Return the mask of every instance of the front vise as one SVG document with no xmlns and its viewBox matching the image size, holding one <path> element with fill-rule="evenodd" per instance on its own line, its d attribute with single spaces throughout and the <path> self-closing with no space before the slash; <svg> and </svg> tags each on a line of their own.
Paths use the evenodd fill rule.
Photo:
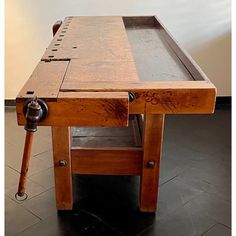
<svg viewBox="0 0 236 236">
<path fill-rule="evenodd" d="M 37 131 L 37 127 L 38 123 L 47 117 L 48 113 L 48 107 L 46 103 L 42 100 L 41 99 L 37 99 L 37 97 L 34 97 L 34 98 L 26 103 L 24 107 L 24 114 L 26 119 L 26 123 L 25 124 L 24 129 L 29 132 L 33 132 Z"/>
</svg>

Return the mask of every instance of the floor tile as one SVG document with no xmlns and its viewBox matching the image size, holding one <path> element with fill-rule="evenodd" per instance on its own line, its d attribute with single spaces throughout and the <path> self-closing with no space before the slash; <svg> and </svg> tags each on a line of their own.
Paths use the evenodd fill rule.
<svg viewBox="0 0 236 236">
<path fill-rule="evenodd" d="M 42 235 L 46 236 L 57 235 L 78 235 L 79 232 L 84 229 L 89 227 L 96 222 L 97 222 L 97 219 L 87 214 L 81 213 L 77 214 L 75 213 L 64 215 L 60 215 L 58 216 L 55 212 L 53 215 L 38 223 L 18 235 L 24 236 L 29 235 L 29 236 L 36 235 Z"/>
<path fill-rule="evenodd" d="M 5 168 L 5 191 L 7 191 L 13 187 L 11 186 L 14 186 L 18 184 L 19 178 L 19 173 L 16 171 L 12 169 L 7 166 Z"/>
<path fill-rule="evenodd" d="M 52 202 L 51 198 L 53 197 L 48 195 L 53 193 L 50 190 L 49 194 L 48 191 L 46 191 L 32 198 L 27 201 L 23 202 L 21 206 L 30 211 L 35 215 L 41 219 L 45 219 L 57 211 L 56 208 L 55 197 Z"/>
<path fill-rule="evenodd" d="M 189 168 L 189 169 L 180 174 L 176 177 L 176 180 L 180 181 L 190 186 L 203 191 L 214 194 L 215 195 L 222 199 L 230 202 L 231 200 L 231 186 L 229 178 L 231 177 L 225 178 L 227 177 L 223 176 L 220 179 L 221 174 L 215 177 L 213 181 L 209 177 L 209 173 L 205 170 L 200 169 L 196 168 Z M 219 182 L 217 179 L 220 178 Z"/>
<path fill-rule="evenodd" d="M 157 217 L 159 219 L 163 218 L 164 216 L 173 212 L 178 208 L 186 203 L 198 195 L 202 193 L 202 191 L 194 188 L 178 181 L 174 180 L 170 181 L 167 183 L 161 186 L 159 190 L 158 204 Z"/>
<path fill-rule="evenodd" d="M 41 220 L 40 219 L 13 201 L 10 204 L 9 202 L 10 200 L 8 199 L 8 203 L 6 208 L 5 217 L 5 235 L 9 236 L 12 235 L 16 235 L 16 233 L 20 232 L 33 225 L 39 222 Z"/>
<path fill-rule="evenodd" d="M 230 228 L 227 227 L 221 224 L 217 224 L 215 225 L 208 231 L 204 234 L 202 235 L 205 236 L 231 236 L 231 232 Z"/>
<path fill-rule="evenodd" d="M 200 212 L 206 216 L 211 218 L 216 221 L 225 225 L 229 227 L 231 227 L 231 207 L 230 203 L 221 199 L 220 199 L 213 194 L 209 194 L 204 192 L 196 197 L 188 203 L 188 206 L 192 208 L 193 209 L 197 209 L 198 212 Z"/>
<path fill-rule="evenodd" d="M 154 235 L 173 236 L 173 235 L 178 236 L 199 236 L 208 229 L 213 226 L 216 222 L 212 219 L 195 211 L 195 210 L 191 208 L 191 209 L 185 206 L 181 206 L 172 213 L 165 216 L 163 219 L 159 220 L 157 219 L 156 223 L 151 227 L 142 233 L 141 235 L 146 236 L 146 235 L 150 236 Z"/>
<path fill-rule="evenodd" d="M 29 169 L 28 176 L 32 175 L 45 169 L 49 168 L 53 166 L 53 163 L 52 150 L 48 150 L 41 153 L 39 153 L 35 156 L 33 156 L 33 152 L 30 158 L 31 160 L 29 165 Z M 20 173 L 21 166 L 22 162 L 23 150 L 23 145 L 21 148 L 17 148 L 15 145 L 11 144 L 6 141 L 5 144 L 5 164 L 11 168 L 19 172 Z"/>
<path fill-rule="evenodd" d="M 40 185 L 39 184 L 32 181 L 28 179 L 27 178 L 26 187 L 26 192 L 28 196 L 28 200 L 35 196 L 36 196 L 46 191 L 47 190 Z M 11 187 L 6 191 L 5 190 L 6 195 L 19 204 L 22 204 L 22 202 L 15 199 L 15 195 L 18 189 L 18 184 L 16 185 L 14 185 Z"/>
<path fill-rule="evenodd" d="M 163 156 L 160 165 L 160 177 L 159 182 L 160 180 L 160 185 L 164 184 L 165 183 L 179 175 L 187 169 L 189 168 L 187 164 L 184 164 L 184 160 L 180 162 L 180 160 L 176 159 L 167 158 L 166 156 Z"/>
<path fill-rule="evenodd" d="M 137 207 L 134 209 L 129 207 L 122 201 L 120 199 L 102 192 L 100 195 L 85 197 L 81 200 L 79 202 L 75 207 L 77 212 L 83 212 L 94 215 L 97 218 L 115 230 L 124 234 L 125 235 L 136 235 L 152 225 L 155 219 L 155 213 L 140 213 Z"/>
<path fill-rule="evenodd" d="M 18 158 L 22 158 L 22 152 L 24 147 L 25 137 L 25 133 L 26 133 L 23 127 L 21 126 L 17 126 L 17 123 L 15 123 L 15 126 L 8 129 L 6 128 L 5 134 L 5 138 L 6 142 L 7 142 L 15 147 L 19 156 Z M 51 149 L 52 145 L 51 144 L 51 140 L 50 136 L 46 137 L 48 136 L 45 137 L 41 135 L 41 131 L 39 128 L 38 131 L 34 133 L 34 136 L 32 148 L 32 156 L 42 153 Z M 8 130 L 10 129 L 11 131 Z"/>
<path fill-rule="evenodd" d="M 43 195 L 47 201 L 51 202 L 54 206 L 56 202 L 55 199 L 55 188 L 52 188 L 42 193 L 42 197 Z"/>
<path fill-rule="evenodd" d="M 53 165 L 53 154 L 52 149 L 45 152 L 39 154 L 33 157 L 36 158 L 42 161 L 45 165 L 45 166 L 49 167 L 53 167 L 54 163 Z"/>
<path fill-rule="evenodd" d="M 48 190 L 49 189 L 53 187 L 54 187 L 55 183 L 54 182 L 54 170 L 53 168 L 50 168 L 46 169 L 41 171 L 41 172 L 34 174 L 29 177 L 29 179 L 42 186 L 43 188 Z"/>
<path fill-rule="evenodd" d="M 32 158 L 30 162 L 28 174 L 28 177 L 35 175 L 42 172 L 43 171 L 45 171 L 49 169 L 51 170 L 53 165 L 52 166 L 52 162 L 47 160 L 44 161 L 44 160 L 37 158 Z M 51 158 L 52 160 L 52 157 Z"/>
<path fill-rule="evenodd" d="M 230 235 L 231 219 L 231 151 L 230 145 L 231 114 L 230 110 L 216 110 L 215 115 L 167 115 L 165 127 L 158 202 L 158 209 L 156 214 L 143 213 L 139 212 L 139 177 L 121 176 L 75 175 L 73 179 L 74 210 L 58 214 L 55 205 L 55 195 L 51 135 L 51 128 L 41 126 L 35 134 L 26 192 L 30 197 L 24 202 L 18 202 L 14 199 L 14 195 L 17 190 L 25 133 L 23 127 L 17 127 L 15 108 L 6 108 L 5 131 L 5 144 L 6 150 L 5 157 L 6 229 L 7 235 L 114 235 L 157 235 L 170 236 Z M 127 129 L 113 132 L 109 128 L 104 131 L 111 136 L 122 137 L 127 135 Z M 102 132 L 89 128 L 90 135 L 99 137 Z M 75 135 L 82 135 L 89 130 L 81 128 L 76 130 Z"/>
<path fill-rule="evenodd" d="M 19 170 L 21 167 L 22 157 L 23 153 L 23 149 L 18 149 L 12 144 L 10 144 L 6 139 L 5 142 L 5 165 L 6 165 L 16 170 Z"/>
</svg>

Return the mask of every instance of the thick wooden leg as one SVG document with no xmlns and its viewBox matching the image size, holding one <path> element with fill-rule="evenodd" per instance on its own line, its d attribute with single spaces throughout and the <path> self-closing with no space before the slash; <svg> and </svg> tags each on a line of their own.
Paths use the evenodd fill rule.
<svg viewBox="0 0 236 236">
<path fill-rule="evenodd" d="M 144 116 L 144 122 L 143 145 L 143 163 L 140 184 L 140 211 L 147 212 L 155 212 L 157 207 L 158 187 L 159 179 L 160 161 L 162 145 L 162 138 L 164 119 L 164 115 L 152 114 L 148 114 Z"/>
<path fill-rule="evenodd" d="M 53 148 L 54 166 L 55 184 L 56 200 L 57 210 L 71 210 L 73 206 L 72 182 L 71 159 L 71 146 L 70 127 L 52 127 L 52 138 Z"/>
</svg>

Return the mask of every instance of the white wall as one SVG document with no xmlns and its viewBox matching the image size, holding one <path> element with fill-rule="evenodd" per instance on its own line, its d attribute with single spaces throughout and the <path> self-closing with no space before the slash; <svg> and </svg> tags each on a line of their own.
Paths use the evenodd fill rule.
<svg viewBox="0 0 236 236">
<path fill-rule="evenodd" d="M 227 96 L 231 95 L 231 21 L 230 11 L 231 5 L 230 0 L 66 0 L 42 0 L 38 1 L 34 0 L 5 0 L 6 7 L 5 52 L 6 61 L 5 62 L 5 99 L 14 99 L 18 92 L 30 75 L 52 38 L 51 27 L 56 20 L 72 15 L 157 15 L 164 24 L 181 45 L 188 51 L 217 87 L 219 96 Z"/>
</svg>

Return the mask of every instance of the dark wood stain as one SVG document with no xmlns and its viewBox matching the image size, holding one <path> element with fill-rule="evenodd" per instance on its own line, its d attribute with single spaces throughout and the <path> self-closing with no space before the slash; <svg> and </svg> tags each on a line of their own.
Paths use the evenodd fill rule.
<svg viewBox="0 0 236 236">
<path fill-rule="evenodd" d="M 113 114 L 115 118 L 118 118 L 119 120 L 123 120 L 127 118 L 128 120 L 128 110 L 126 106 L 125 106 L 123 102 L 119 101 L 112 100 L 111 102 L 107 102 L 105 106 L 104 107 L 104 108 L 108 114 Z"/>
</svg>

